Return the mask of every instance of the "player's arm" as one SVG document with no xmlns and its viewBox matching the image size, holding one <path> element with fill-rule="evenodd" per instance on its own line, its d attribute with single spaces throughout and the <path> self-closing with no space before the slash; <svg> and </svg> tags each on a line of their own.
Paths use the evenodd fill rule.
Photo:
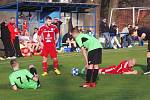
<svg viewBox="0 0 150 100">
<path fill-rule="evenodd" d="M 123 74 L 128 74 L 126 75 L 130 74 L 134 74 L 134 75 L 138 74 L 138 71 L 136 70 L 128 72 L 123 72 Z"/>
<path fill-rule="evenodd" d="M 59 39 L 59 33 L 56 34 L 56 39 L 55 43 L 57 44 Z"/>
<path fill-rule="evenodd" d="M 56 25 L 55 28 L 56 26 L 55 30 L 56 36 L 55 42 L 57 45 L 59 38 L 59 30 Z"/>
<path fill-rule="evenodd" d="M 84 58 L 85 65 L 86 65 L 87 67 L 88 63 L 87 50 L 83 47 L 81 47 L 81 51 Z"/>
<path fill-rule="evenodd" d="M 26 71 L 26 74 L 29 78 L 35 80 L 33 81 L 38 81 L 38 76 L 36 75 L 32 75 L 28 70 L 24 70 Z"/>
<path fill-rule="evenodd" d="M 14 81 L 14 77 L 13 76 L 9 76 L 9 78 L 12 90 L 17 91 L 17 87 Z"/>
</svg>

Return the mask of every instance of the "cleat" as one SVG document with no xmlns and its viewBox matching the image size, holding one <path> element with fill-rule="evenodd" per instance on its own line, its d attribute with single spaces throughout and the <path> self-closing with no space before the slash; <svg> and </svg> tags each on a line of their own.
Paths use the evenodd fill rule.
<svg viewBox="0 0 150 100">
<path fill-rule="evenodd" d="M 62 74 L 61 73 L 58 69 L 54 69 L 54 72 L 58 75 Z"/>
<path fill-rule="evenodd" d="M 146 72 L 145 71 L 144 75 L 149 75 L 150 73 L 150 71 Z"/>
<path fill-rule="evenodd" d="M 96 84 L 97 83 L 94 82 L 90 83 L 90 87 L 94 88 L 95 86 L 96 88 Z"/>
<path fill-rule="evenodd" d="M 83 84 L 79 87 L 88 88 L 90 87 L 90 83 L 85 83 Z"/>
<path fill-rule="evenodd" d="M 47 76 L 49 74 L 47 72 L 43 72 L 42 76 Z"/>
</svg>

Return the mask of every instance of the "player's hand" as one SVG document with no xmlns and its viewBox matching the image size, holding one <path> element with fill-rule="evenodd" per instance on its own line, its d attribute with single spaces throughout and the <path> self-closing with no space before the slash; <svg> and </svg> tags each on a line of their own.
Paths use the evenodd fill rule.
<svg viewBox="0 0 150 100">
<path fill-rule="evenodd" d="M 88 68 L 90 66 L 87 64 L 86 63 L 85 68 Z"/>
</svg>

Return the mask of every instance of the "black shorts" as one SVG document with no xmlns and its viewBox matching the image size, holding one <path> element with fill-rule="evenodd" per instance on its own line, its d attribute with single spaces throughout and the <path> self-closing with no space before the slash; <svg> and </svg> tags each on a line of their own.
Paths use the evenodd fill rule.
<svg viewBox="0 0 150 100">
<path fill-rule="evenodd" d="M 89 66 L 91 64 L 101 64 L 102 60 L 102 48 L 99 48 L 91 51 L 89 51 L 88 56 L 88 62 Z"/>
</svg>

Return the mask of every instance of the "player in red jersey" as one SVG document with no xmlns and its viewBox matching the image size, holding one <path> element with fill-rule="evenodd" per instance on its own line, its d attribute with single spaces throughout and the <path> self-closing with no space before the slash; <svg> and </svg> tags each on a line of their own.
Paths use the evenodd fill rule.
<svg viewBox="0 0 150 100">
<path fill-rule="evenodd" d="M 48 70 L 47 60 L 49 53 L 52 59 L 53 59 L 54 69 L 55 73 L 58 75 L 60 75 L 61 74 L 59 70 L 58 69 L 58 60 L 57 56 L 56 45 L 58 41 L 59 37 L 59 31 L 57 27 L 58 26 L 53 25 L 52 22 L 52 18 L 48 16 L 46 18 L 45 25 L 44 25 L 40 27 L 38 32 L 38 36 L 41 36 L 42 34 L 43 38 L 43 49 L 41 55 L 43 58 L 42 67 L 43 65 L 43 72 L 42 76 L 46 76 L 48 74 L 47 71 L 48 71 L 47 68 Z"/>
<path fill-rule="evenodd" d="M 133 67 L 134 67 L 136 63 L 135 59 L 128 59 L 130 60 L 125 60 L 123 61 L 119 64 L 117 65 L 119 66 L 113 65 L 106 68 L 100 68 L 99 71 L 100 74 L 138 74 L 137 70 L 134 70 Z"/>
</svg>

